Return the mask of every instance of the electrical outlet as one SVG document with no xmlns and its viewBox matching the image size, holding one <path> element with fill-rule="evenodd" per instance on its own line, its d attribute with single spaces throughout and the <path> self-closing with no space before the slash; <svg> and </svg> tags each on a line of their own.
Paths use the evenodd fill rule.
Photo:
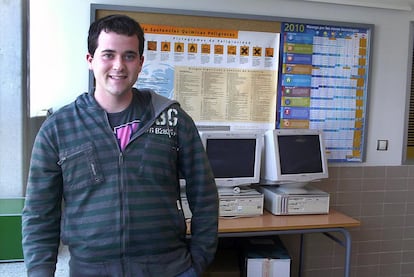
<svg viewBox="0 0 414 277">
<path fill-rule="evenodd" d="M 380 151 L 387 151 L 388 149 L 388 140 L 377 140 L 377 150 Z"/>
</svg>

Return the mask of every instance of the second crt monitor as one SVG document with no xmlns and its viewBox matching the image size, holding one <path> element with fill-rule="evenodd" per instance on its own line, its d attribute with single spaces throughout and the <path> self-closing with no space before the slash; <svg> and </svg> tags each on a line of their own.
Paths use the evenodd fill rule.
<svg viewBox="0 0 414 277">
<path fill-rule="evenodd" d="M 262 156 L 261 184 L 270 185 L 279 185 L 281 190 L 286 190 L 286 194 L 294 191 L 299 190 L 305 186 L 310 182 L 326 178 L 328 178 L 328 170 L 326 153 L 324 145 L 323 134 L 322 130 L 304 129 L 275 129 L 266 132 L 264 138 L 264 150 Z"/>
</svg>

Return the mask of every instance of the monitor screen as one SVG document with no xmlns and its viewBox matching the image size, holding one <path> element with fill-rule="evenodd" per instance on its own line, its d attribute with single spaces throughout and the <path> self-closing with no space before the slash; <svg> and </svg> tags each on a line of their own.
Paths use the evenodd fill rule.
<svg viewBox="0 0 414 277">
<path fill-rule="evenodd" d="M 249 185 L 253 183 L 258 183 L 260 179 L 261 152 L 263 145 L 263 133 L 259 132 L 237 131 L 205 131 L 200 133 L 201 138 L 204 146 L 218 187 L 233 187 Z"/>
<path fill-rule="evenodd" d="M 281 135 L 277 137 L 279 148 L 279 158 L 281 175 L 292 174 L 299 174 L 297 173 L 306 174 L 319 173 L 323 172 L 322 158 L 321 151 L 321 147 L 318 135 L 292 134 L 294 135 Z"/>
<path fill-rule="evenodd" d="M 279 129 L 266 132 L 265 137 L 261 177 L 261 183 L 266 184 L 278 184 L 280 185 L 301 187 L 312 181 L 328 178 L 328 171 L 326 155 L 323 138 L 323 132 L 319 130 L 303 129 Z"/>
</svg>

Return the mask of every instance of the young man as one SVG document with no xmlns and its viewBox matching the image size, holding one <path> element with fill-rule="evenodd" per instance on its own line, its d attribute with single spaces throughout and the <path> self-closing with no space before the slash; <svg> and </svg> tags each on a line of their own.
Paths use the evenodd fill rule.
<svg viewBox="0 0 414 277">
<path fill-rule="evenodd" d="M 80 95 L 75 101 L 52 114 L 41 127 L 34 144 L 30 168 L 25 207 L 23 213 L 23 247 L 28 276 L 54 276 L 60 239 L 68 246 L 71 254 L 70 267 L 71 276 L 135 276 L 199 276 L 214 257 L 217 244 L 218 203 L 216 186 L 208 161 L 193 121 L 180 107 L 178 103 L 160 96 L 148 90 L 138 90 L 133 87 L 143 66 L 144 33 L 138 23 L 129 17 L 118 15 L 112 15 L 101 19 L 92 24 L 89 29 L 87 61 L 95 76 L 96 86 L 93 92 Z M 186 240 L 186 225 L 180 202 L 179 174 L 185 178 L 187 198 L 192 211 L 191 230 L 191 240 Z"/>
</svg>

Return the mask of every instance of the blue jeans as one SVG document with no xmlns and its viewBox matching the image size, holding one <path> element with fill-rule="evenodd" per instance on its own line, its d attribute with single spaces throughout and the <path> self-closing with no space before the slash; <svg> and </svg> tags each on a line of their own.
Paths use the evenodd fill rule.
<svg viewBox="0 0 414 277">
<path fill-rule="evenodd" d="M 132 277 L 144 277 L 153 276 L 149 272 L 142 268 L 142 265 L 132 262 L 131 263 L 125 262 L 115 262 L 87 263 L 81 262 L 71 258 L 69 262 L 70 268 L 70 277 Z M 185 271 L 174 277 L 199 277 L 192 266 Z M 126 265 L 126 269 L 122 267 Z"/>
<path fill-rule="evenodd" d="M 175 277 L 198 277 L 197 273 L 196 272 L 193 267 L 190 267 L 189 269 L 178 275 Z"/>
</svg>

